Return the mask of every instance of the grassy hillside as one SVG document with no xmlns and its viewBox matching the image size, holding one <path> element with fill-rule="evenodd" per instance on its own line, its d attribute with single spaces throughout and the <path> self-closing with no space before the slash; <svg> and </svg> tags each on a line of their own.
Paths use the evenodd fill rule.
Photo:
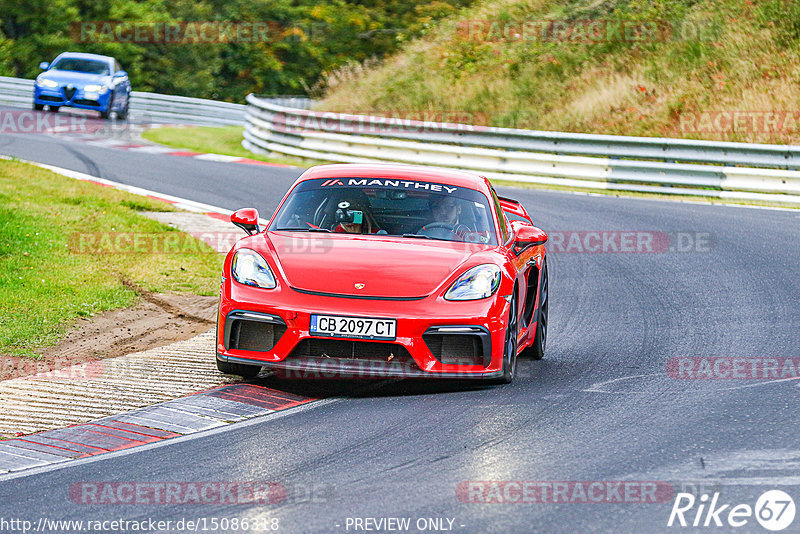
<svg viewBox="0 0 800 534">
<path fill-rule="evenodd" d="M 473 122 L 501 126 L 563 131 L 787 143 L 800 143 L 800 4 L 795 0 L 487 0 L 448 19 L 376 67 L 343 69 L 329 76 L 327 93 L 320 109 L 367 112 L 463 112 L 474 117 Z"/>
</svg>

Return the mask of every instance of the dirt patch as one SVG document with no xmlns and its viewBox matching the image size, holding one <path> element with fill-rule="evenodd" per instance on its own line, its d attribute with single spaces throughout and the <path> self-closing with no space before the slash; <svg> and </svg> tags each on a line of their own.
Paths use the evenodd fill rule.
<svg viewBox="0 0 800 534">
<path fill-rule="evenodd" d="M 57 345 L 41 349 L 42 360 L 3 356 L 0 371 L 0 380 L 14 378 L 49 371 L 84 362 L 120 356 L 130 353 L 163 346 L 193 337 L 214 327 L 217 309 L 218 297 L 175 294 L 155 294 L 144 292 L 137 288 L 140 294 L 140 304 L 130 308 L 105 312 L 95 317 L 79 319 L 72 328 L 68 330 Z"/>
</svg>

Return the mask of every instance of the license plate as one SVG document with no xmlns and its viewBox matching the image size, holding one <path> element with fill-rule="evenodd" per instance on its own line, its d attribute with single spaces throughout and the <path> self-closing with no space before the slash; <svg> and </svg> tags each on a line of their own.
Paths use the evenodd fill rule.
<svg viewBox="0 0 800 534">
<path fill-rule="evenodd" d="M 310 333 L 316 336 L 339 337 L 363 339 L 392 340 L 396 339 L 396 319 L 391 319 L 320 315 L 311 314 Z"/>
</svg>

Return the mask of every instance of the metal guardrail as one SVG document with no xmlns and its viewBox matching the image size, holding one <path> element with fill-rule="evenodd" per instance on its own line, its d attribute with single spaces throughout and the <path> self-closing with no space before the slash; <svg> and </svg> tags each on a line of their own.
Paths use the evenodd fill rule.
<svg viewBox="0 0 800 534">
<path fill-rule="evenodd" d="M 152 122 L 217 126 L 228 125 L 242 125 L 244 121 L 245 105 L 211 100 L 136 91 L 132 91 L 129 116 L 131 121 L 142 123 Z M 0 77 L 0 103 L 17 107 L 32 107 L 33 80 L 5 77 Z"/>
<path fill-rule="evenodd" d="M 277 105 L 269 100 L 248 95 L 243 146 L 254 152 L 275 153 L 316 160 L 342 162 L 373 162 L 386 161 L 443 166 L 478 172 L 492 179 L 596 189 L 635 191 L 800 203 L 800 171 L 800 146 L 772 145 L 563 133 L 416 121 L 303 110 Z"/>
<path fill-rule="evenodd" d="M 0 76 L 0 104 L 9 104 L 17 106 L 24 104 L 28 106 L 32 105 L 33 84 L 32 80 L 7 77 Z"/>
<path fill-rule="evenodd" d="M 292 108 L 310 110 L 315 102 L 311 98 L 294 95 L 256 95 L 259 99 L 267 101 L 275 105 Z"/>
<path fill-rule="evenodd" d="M 244 119 L 245 105 L 204 99 L 143 92 L 131 91 L 130 113 L 133 120 L 148 122 L 165 122 L 181 124 L 210 125 L 241 125 Z"/>
</svg>

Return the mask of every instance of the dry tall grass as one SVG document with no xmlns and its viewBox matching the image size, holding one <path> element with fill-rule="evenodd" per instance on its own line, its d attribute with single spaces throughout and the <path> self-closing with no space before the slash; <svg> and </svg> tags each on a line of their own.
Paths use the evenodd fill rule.
<svg viewBox="0 0 800 534">
<path fill-rule="evenodd" d="M 406 46 L 401 53 L 380 62 L 331 74 L 321 109 L 352 112 L 481 112 L 490 115 L 492 125 L 538 129 L 627 135 L 664 136 L 772 143 L 800 143 L 800 4 L 794 0 L 651 0 L 632 11 L 631 2 L 578 0 L 491 0 L 440 23 L 435 30 Z M 464 35 L 464 21 L 501 20 L 509 22 L 586 19 L 603 20 L 678 21 L 711 31 L 698 37 L 687 36 L 655 42 L 603 42 L 591 44 L 563 40 L 481 39 Z"/>
</svg>

